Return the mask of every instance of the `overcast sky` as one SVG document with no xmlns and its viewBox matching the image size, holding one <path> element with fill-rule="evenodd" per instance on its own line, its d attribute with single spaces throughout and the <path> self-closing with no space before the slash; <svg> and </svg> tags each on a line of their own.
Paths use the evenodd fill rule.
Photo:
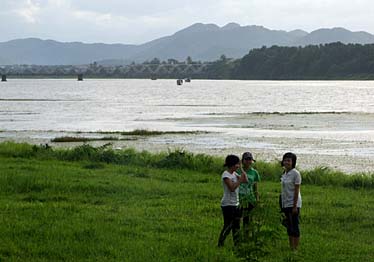
<svg viewBox="0 0 374 262">
<path fill-rule="evenodd" d="M 261 25 L 270 29 L 285 30 L 303 29 L 309 32 L 319 28 L 343 27 L 353 31 L 365 31 L 374 34 L 374 0 L 227 0 L 1 0 L 0 11 L 0 42 L 18 38 L 36 37 L 44 39 L 52 39 L 65 42 L 78 41 L 89 43 L 95 42 L 112 43 L 140 44 L 163 36 L 170 35 L 181 29 L 198 22 L 205 23 L 212 23 L 222 26 L 230 22 L 234 22 L 244 25 Z"/>
</svg>

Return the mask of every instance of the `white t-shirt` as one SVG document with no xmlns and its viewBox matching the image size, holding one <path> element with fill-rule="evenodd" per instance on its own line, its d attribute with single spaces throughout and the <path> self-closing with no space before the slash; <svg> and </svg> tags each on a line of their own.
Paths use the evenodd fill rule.
<svg viewBox="0 0 374 262">
<path fill-rule="evenodd" d="M 295 190 L 295 185 L 300 185 L 301 183 L 301 176 L 299 172 L 295 168 L 288 171 L 289 172 L 283 174 L 281 178 L 282 190 L 282 194 L 281 192 L 282 198 L 282 207 L 284 208 L 289 207 L 293 207 L 294 194 Z M 299 191 L 297 206 L 299 208 L 301 208 L 302 202 L 300 190 Z"/>
<path fill-rule="evenodd" d="M 239 204 L 239 187 L 236 188 L 235 191 L 231 192 L 231 191 L 224 181 L 225 177 L 226 178 L 230 179 L 232 183 L 236 183 L 238 180 L 238 174 L 235 172 L 232 173 L 234 174 L 230 174 L 227 170 L 223 172 L 222 177 L 222 183 L 224 191 L 224 193 L 223 197 L 221 201 L 221 206 L 238 206 Z"/>
</svg>

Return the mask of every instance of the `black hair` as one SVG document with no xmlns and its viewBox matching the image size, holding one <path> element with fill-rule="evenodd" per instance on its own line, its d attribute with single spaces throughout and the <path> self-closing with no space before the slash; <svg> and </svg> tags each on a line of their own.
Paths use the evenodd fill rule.
<svg viewBox="0 0 374 262">
<path fill-rule="evenodd" d="M 292 161 L 292 168 L 295 168 L 296 165 L 297 157 L 294 153 L 290 152 L 288 152 L 284 154 L 282 159 L 281 166 L 284 166 L 283 162 L 286 158 L 290 158 Z"/>
<path fill-rule="evenodd" d="M 228 167 L 229 168 L 239 163 L 240 161 L 239 157 L 235 155 L 228 155 L 225 160 L 225 162 L 224 167 Z"/>
</svg>

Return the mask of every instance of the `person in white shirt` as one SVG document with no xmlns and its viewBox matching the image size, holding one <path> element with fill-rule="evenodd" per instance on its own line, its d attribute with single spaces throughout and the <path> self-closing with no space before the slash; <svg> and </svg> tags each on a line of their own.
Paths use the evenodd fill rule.
<svg viewBox="0 0 374 262">
<path fill-rule="evenodd" d="M 219 247 L 222 247 L 227 236 L 232 230 L 234 245 L 238 245 L 239 241 L 240 220 L 239 199 L 239 189 L 240 183 L 248 181 L 244 171 L 244 175 L 240 176 L 238 174 L 236 171 L 240 166 L 240 160 L 238 156 L 234 155 L 228 155 L 225 160 L 225 165 L 226 169 L 221 176 L 224 193 L 221 202 L 221 207 L 223 215 L 224 224 L 219 237 L 218 244 Z"/>
<path fill-rule="evenodd" d="M 289 152 L 283 155 L 282 164 L 284 172 L 281 178 L 282 189 L 281 196 L 281 200 L 282 210 L 286 217 L 286 221 L 287 231 L 289 238 L 289 242 L 291 250 L 297 250 L 299 243 L 300 238 L 299 221 L 300 209 L 302 205 L 302 202 L 300 190 L 301 180 L 301 176 L 299 172 L 295 167 L 297 158 L 294 153 Z"/>
</svg>

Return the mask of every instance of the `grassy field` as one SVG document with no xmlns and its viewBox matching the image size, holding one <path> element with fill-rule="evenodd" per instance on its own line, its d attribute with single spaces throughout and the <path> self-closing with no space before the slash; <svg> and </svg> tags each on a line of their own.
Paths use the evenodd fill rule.
<svg viewBox="0 0 374 262">
<path fill-rule="evenodd" d="M 100 151 L 87 147 L 70 150 L 59 150 L 22 144 L 2 143 L 0 149 L 0 261 L 7 261 L 250 261 L 374 261 L 374 198 L 371 178 L 367 176 L 351 181 L 360 181 L 348 184 L 349 179 L 337 174 L 326 174 L 326 182 L 318 175 L 318 179 L 307 179 L 314 176 L 312 171 L 306 171 L 306 184 L 302 186 L 303 205 L 301 227 L 301 244 L 298 253 L 291 253 L 288 247 L 286 231 L 280 224 L 278 208 L 279 183 L 272 172 L 279 172 L 274 164 L 258 163 L 259 169 L 264 170 L 264 181 L 260 183 L 261 203 L 254 213 L 251 238 L 234 249 L 230 235 L 222 249 L 215 247 L 222 224 L 220 205 L 222 190 L 220 180 L 219 159 L 173 152 L 157 155 L 127 151 L 124 158 L 108 153 L 99 157 L 105 150 Z M 346 182 L 342 183 L 336 182 L 336 177 Z M 319 169 L 313 172 L 323 172 Z M 179 165 L 184 168 L 175 168 Z"/>
</svg>

